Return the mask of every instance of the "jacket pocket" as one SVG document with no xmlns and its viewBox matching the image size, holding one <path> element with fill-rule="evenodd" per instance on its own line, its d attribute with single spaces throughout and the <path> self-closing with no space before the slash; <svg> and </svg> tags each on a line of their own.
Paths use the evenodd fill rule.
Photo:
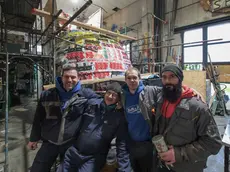
<svg viewBox="0 0 230 172">
<path fill-rule="evenodd" d="M 42 102 L 43 107 L 45 108 L 46 114 L 46 119 L 59 119 L 57 118 L 61 116 L 60 107 L 61 103 L 57 101 L 49 101 L 47 102 Z"/>
<path fill-rule="evenodd" d="M 175 126 L 171 129 L 172 135 L 168 137 L 174 137 L 178 138 L 173 141 L 177 143 L 175 144 L 178 145 L 185 144 L 190 142 L 194 139 L 196 130 L 195 129 L 195 124 L 193 120 L 190 118 L 185 116 L 183 117 L 179 117 L 178 121 L 177 122 Z M 170 135 L 170 134 L 171 133 L 167 134 Z"/>
</svg>

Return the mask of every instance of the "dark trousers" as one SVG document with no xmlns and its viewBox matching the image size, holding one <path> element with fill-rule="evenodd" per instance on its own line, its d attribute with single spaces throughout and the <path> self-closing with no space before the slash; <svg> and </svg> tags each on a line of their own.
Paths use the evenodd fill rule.
<svg viewBox="0 0 230 172">
<path fill-rule="evenodd" d="M 55 162 L 58 156 L 60 156 L 61 160 L 63 158 L 66 151 L 72 144 L 73 143 L 67 143 L 63 145 L 58 146 L 58 145 L 53 144 L 49 142 L 43 142 L 41 147 L 37 153 L 32 165 L 30 172 L 50 172 L 50 170 L 52 166 Z"/>
<path fill-rule="evenodd" d="M 131 165 L 133 169 L 134 172 L 153 172 L 153 166 L 152 168 L 153 162 L 153 157 L 151 155 L 147 155 L 141 158 L 132 158 L 131 156 Z"/>
<path fill-rule="evenodd" d="M 71 146 L 66 152 L 64 160 L 62 164 L 62 166 L 63 172 L 100 172 L 100 171 L 103 167 L 106 161 L 106 154 L 87 155 L 84 155 L 79 152 L 74 146 Z"/>
<path fill-rule="evenodd" d="M 156 168 L 156 160 L 152 143 L 150 142 L 132 142 L 129 149 L 130 155 L 131 166 L 132 166 L 134 172 L 155 172 Z"/>
<path fill-rule="evenodd" d="M 163 168 L 158 167 L 157 172 L 176 172 L 172 170 L 170 170 L 166 167 L 161 167 Z"/>
</svg>

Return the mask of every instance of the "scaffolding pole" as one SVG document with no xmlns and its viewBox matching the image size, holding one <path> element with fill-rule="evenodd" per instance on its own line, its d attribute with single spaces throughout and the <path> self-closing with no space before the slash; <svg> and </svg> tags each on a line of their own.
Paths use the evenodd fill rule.
<svg viewBox="0 0 230 172">
<path fill-rule="evenodd" d="M 40 97 L 39 90 L 39 77 L 38 79 L 39 74 L 38 76 L 39 68 L 38 63 L 36 63 L 36 77 L 37 91 L 37 102 L 38 102 Z"/>
<path fill-rule="evenodd" d="M 35 24 L 35 30 L 37 30 L 37 17 L 36 15 Z M 37 56 L 37 45 L 36 43 L 35 49 L 35 53 Z M 37 43 L 37 34 L 35 34 L 35 40 Z M 32 43 L 32 45 L 33 45 L 33 44 Z"/>
<path fill-rule="evenodd" d="M 5 97 L 6 95 L 5 100 L 5 167 L 4 172 L 8 172 L 9 168 L 7 167 L 9 167 L 8 152 L 8 124 L 9 120 L 8 122 L 9 116 L 8 110 L 9 106 L 8 108 L 9 88 L 9 63 L 8 65 L 9 61 L 9 56 L 7 52 L 6 57 L 6 90 Z"/>
<path fill-rule="evenodd" d="M 134 52 L 139 52 L 149 50 L 159 49 L 164 48 L 172 47 L 185 45 L 189 46 L 189 45 L 202 43 L 206 42 L 210 42 L 221 41 L 224 39 L 213 39 L 211 40 L 207 40 L 192 42 L 186 43 L 182 43 L 171 45 L 159 46 L 157 47 L 147 48 L 139 50 L 131 51 Z M 125 51 L 128 52 L 130 51 Z"/>
<path fill-rule="evenodd" d="M 5 159 L 4 172 L 8 172 L 9 170 L 9 165 L 8 148 L 8 123 L 9 115 L 8 111 L 9 93 L 9 56 L 7 48 L 7 41 L 8 37 L 7 36 L 7 32 L 5 16 L 3 12 L 2 13 L 1 15 L 4 15 L 3 17 L 4 27 L 5 40 L 4 41 L 4 50 L 6 54 L 6 78 L 5 85 L 6 83 L 5 90 Z"/>
<path fill-rule="evenodd" d="M 41 55 L 37 54 L 39 55 L 34 54 L 30 54 L 18 53 L 8 53 L 8 55 L 10 56 L 25 57 L 40 58 L 52 58 L 52 56 L 45 55 Z M 6 55 L 7 53 L 5 52 L 0 52 L 0 55 Z"/>
<path fill-rule="evenodd" d="M 64 23 L 62 27 L 58 30 L 52 34 L 52 38 L 56 35 L 58 35 L 64 28 L 65 30 L 66 25 L 67 27 L 68 25 L 69 24 L 77 17 L 86 9 L 92 4 L 92 0 L 88 0 L 80 9 L 76 11 L 72 17 L 70 17 L 70 19 Z M 50 40 L 51 39 L 47 39 L 47 41 L 42 45 L 46 45 Z M 54 17 L 54 12 L 52 12 L 53 14 Z"/>
<path fill-rule="evenodd" d="M 35 45 L 32 46 L 35 47 L 45 34 L 51 26 L 51 24 L 52 26 L 54 22 L 62 12 L 62 10 L 59 10 L 55 16 L 54 15 L 53 19 L 42 33 L 40 38 L 39 38 L 35 44 Z M 41 18 L 43 17 L 41 16 L 40 16 Z M 42 46 L 44 46 L 43 43 Z"/>
<path fill-rule="evenodd" d="M 3 19 L 4 21 L 3 16 L 3 9 L 1 4 L 0 3 L 1 9 L 1 22 L 0 20 L 1 24 L 1 41 L 0 39 L 1 42 L 0 51 L 3 51 L 4 40 L 3 36 L 4 38 L 4 33 L 3 35 L 4 32 L 3 27 L 4 29 L 3 25 L 4 27 Z"/>
<path fill-rule="evenodd" d="M 52 44 L 52 49 L 53 63 L 53 82 L 55 85 L 56 71 L 56 63 L 55 52 L 55 48 L 56 42 L 54 38 L 53 37 Z M 52 5 L 52 18 L 53 16 L 52 21 L 53 21 L 52 26 L 52 35 L 54 34 L 56 29 L 55 26 L 56 22 L 55 17 L 55 11 L 54 9 L 56 0 L 53 0 Z"/>
<path fill-rule="evenodd" d="M 8 136 L 9 126 L 9 64 L 10 60 L 14 59 L 15 58 L 22 58 L 22 57 L 26 58 L 30 57 L 31 58 L 35 58 L 37 61 L 47 59 L 51 59 L 51 56 L 39 55 L 37 53 L 37 44 L 36 47 L 36 51 L 35 49 L 36 54 L 35 54 L 31 52 L 30 53 L 31 47 L 34 43 L 34 38 L 35 38 L 37 43 L 38 33 L 33 32 L 34 30 L 30 33 L 29 47 L 29 54 L 17 53 L 9 53 L 7 44 L 8 44 L 7 26 L 8 26 L 7 22 L 5 18 L 4 3 L 7 1 L 1 0 L 0 1 L 1 12 L 0 27 L 0 32 L 1 30 L 0 37 L 1 41 L 0 48 L 0 57 L 2 61 L 3 59 L 5 63 L 5 67 L 3 71 L 5 71 L 5 83 L 1 84 L 3 85 L 5 90 L 4 101 L 0 101 L 0 103 L 4 103 L 5 104 L 4 108 L 5 114 L 5 133 L 4 140 L 5 138 L 4 149 L 4 172 L 9 172 L 9 140 Z M 36 64 L 37 72 L 40 68 L 44 71 L 46 71 L 41 65 L 40 67 L 38 61 Z M 37 20 L 35 20 L 35 30 L 37 30 Z M 41 22 L 41 30 L 42 28 L 42 20 Z M 48 75 L 51 76 L 52 78 L 52 75 Z"/>
<path fill-rule="evenodd" d="M 40 29 L 42 33 L 43 30 L 43 19 L 41 15 L 40 17 L 40 24 L 41 28 Z M 40 10 L 42 10 L 42 0 L 40 0 Z M 43 45 L 41 44 L 41 53 L 43 56 Z M 41 42 L 42 42 L 43 39 L 42 38 L 43 38 L 41 34 L 40 39 L 41 37 Z M 38 43 L 38 42 L 39 41 L 35 42 Z"/>
<path fill-rule="evenodd" d="M 74 20 L 69 24 L 77 25 L 75 26 L 81 27 L 88 30 L 92 30 L 92 31 L 101 33 L 109 36 L 118 37 L 122 39 L 132 40 L 136 40 L 136 38 L 125 35 L 119 34 L 115 32 L 110 31 L 105 29 L 92 26 L 88 24 L 83 23 L 76 20 Z M 52 15 L 48 12 L 36 9 L 35 7 L 32 11 L 33 16 L 34 15 L 37 15 L 45 17 L 48 17 Z M 64 17 L 60 17 L 60 15 L 58 18 L 59 20 L 67 22 L 69 19 Z"/>
</svg>

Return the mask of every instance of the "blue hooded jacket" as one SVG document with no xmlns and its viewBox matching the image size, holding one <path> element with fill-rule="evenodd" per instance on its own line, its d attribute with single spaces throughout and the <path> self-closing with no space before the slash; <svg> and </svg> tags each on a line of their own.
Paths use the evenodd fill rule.
<svg viewBox="0 0 230 172">
<path fill-rule="evenodd" d="M 140 92 L 144 89 L 144 86 L 141 80 L 139 84 L 139 85 L 135 93 L 136 94 L 131 94 L 127 85 L 125 85 L 124 84 L 123 89 L 125 96 L 125 108 L 126 116 L 128 124 L 128 128 L 130 137 L 135 141 L 147 141 L 151 139 L 150 130 L 148 123 L 146 121 L 141 113 L 139 105 L 139 96 Z"/>
<path fill-rule="evenodd" d="M 56 79 L 56 87 L 43 91 L 39 100 L 35 114 L 34 119 L 33 125 L 30 137 L 30 141 L 39 141 L 40 139 L 47 140 L 51 141 L 53 143 L 62 144 L 76 136 L 77 133 L 80 129 L 81 125 L 81 117 L 85 110 L 88 106 L 88 100 L 92 99 L 96 99 L 101 97 L 90 89 L 81 87 L 81 83 L 79 81 L 73 89 L 67 92 L 64 88 L 60 77 L 56 78 Z M 75 100 L 71 103 L 69 108 L 68 113 L 65 118 L 63 137 L 63 141 L 58 140 L 60 132 L 60 125 L 63 115 L 60 109 L 60 101 L 61 105 L 62 112 L 66 107 L 67 103 L 76 92 L 80 98 Z"/>
<path fill-rule="evenodd" d="M 62 105 L 62 109 L 66 108 L 65 107 L 66 101 L 68 101 L 73 95 L 74 94 L 80 90 L 81 89 L 81 85 L 80 81 L 77 83 L 73 89 L 67 92 L 63 87 L 63 83 L 62 82 L 61 77 L 57 77 L 56 80 L 56 88 L 58 89 L 61 102 L 63 103 Z"/>
</svg>

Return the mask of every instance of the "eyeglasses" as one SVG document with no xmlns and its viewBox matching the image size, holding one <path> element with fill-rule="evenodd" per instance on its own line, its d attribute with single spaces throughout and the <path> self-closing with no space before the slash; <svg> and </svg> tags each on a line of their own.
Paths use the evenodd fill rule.
<svg viewBox="0 0 230 172">
<path fill-rule="evenodd" d="M 106 94 L 107 95 L 109 96 L 112 95 L 112 98 L 118 98 L 118 94 L 110 91 L 107 91 Z"/>
</svg>

